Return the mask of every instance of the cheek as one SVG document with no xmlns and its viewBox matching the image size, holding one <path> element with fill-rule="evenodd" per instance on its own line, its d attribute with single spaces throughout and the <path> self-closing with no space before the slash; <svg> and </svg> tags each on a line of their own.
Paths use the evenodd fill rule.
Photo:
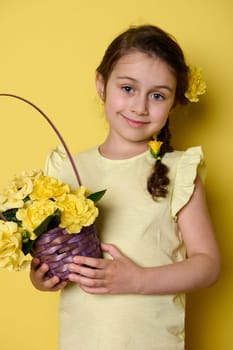
<svg viewBox="0 0 233 350">
<path fill-rule="evenodd" d="M 163 122 L 164 119 L 165 121 L 168 117 L 171 110 L 171 109 L 170 105 L 166 106 L 162 105 L 161 106 L 157 106 L 151 109 L 151 116 L 152 116 L 154 120 Z"/>
<path fill-rule="evenodd" d="M 112 119 L 114 114 L 115 114 L 116 110 L 115 104 L 111 101 L 110 100 L 106 100 L 105 103 L 104 110 L 105 108 L 105 114 L 107 119 L 110 120 Z"/>
<path fill-rule="evenodd" d="M 123 98 L 122 100 L 119 96 L 113 97 L 110 96 L 106 98 L 105 103 L 105 110 L 106 114 L 113 113 L 119 111 L 124 107 L 124 103 Z"/>
</svg>

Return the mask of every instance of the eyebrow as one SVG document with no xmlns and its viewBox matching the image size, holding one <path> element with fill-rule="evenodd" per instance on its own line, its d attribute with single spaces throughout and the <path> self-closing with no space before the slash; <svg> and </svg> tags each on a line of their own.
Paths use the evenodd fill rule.
<svg viewBox="0 0 233 350">
<path fill-rule="evenodd" d="M 117 76 L 116 78 L 120 80 L 128 80 L 138 83 L 138 80 L 131 77 L 125 76 Z M 166 85 L 155 85 L 154 84 L 153 89 L 155 88 L 156 89 L 160 88 L 158 89 L 166 89 L 171 92 L 173 92 L 173 89 L 170 87 Z"/>
</svg>

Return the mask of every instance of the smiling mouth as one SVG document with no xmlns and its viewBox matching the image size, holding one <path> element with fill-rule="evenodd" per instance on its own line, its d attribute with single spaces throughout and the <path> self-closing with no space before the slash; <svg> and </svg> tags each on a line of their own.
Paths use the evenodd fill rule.
<svg viewBox="0 0 233 350">
<path fill-rule="evenodd" d="M 142 127 L 150 123 L 145 121 L 140 121 L 132 119 L 129 118 L 123 115 L 122 116 L 124 119 L 128 124 L 129 125 L 132 127 L 138 128 L 136 127 Z"/>
</svg>

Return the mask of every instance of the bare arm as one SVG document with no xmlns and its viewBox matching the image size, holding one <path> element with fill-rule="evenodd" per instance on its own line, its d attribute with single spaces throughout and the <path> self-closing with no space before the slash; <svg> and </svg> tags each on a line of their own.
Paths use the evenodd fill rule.
<svg viewBox="0 0 233 350">
<path fill-rule="evenodd" d="M 79 284 L 82 289 L 89 293 L 102 294 L 130 293 L 139 294 L 168 294 L 191 291 L 197 289 L 210 286 L 217 280 L 220 270 L 220 260 L 219 253 L 207 207 L 203 187 L 201 181 L 197 178 L 194 192 L 190 200 L 186 205 L 179 213 L 178 218 L 178 224 L 182 234 L 187 251 L 187 259 L 178 263 L 157 267 L 142 268 L 133 262 L 112 245 L 104 244 L 102 248 L 112 256 L 112 260 L 97 259 L 82 257 L 74 257 L 74 263 L 70 267 L 71 271 L 70 280 Z M 82 266 L 83 264 L 98 268 L 92 269 Z"/>
<path fill-rule="evenodd" d="M 179 263 L 153 268 L 146 269 L 143 279 L 143 283 L 144 287 L 141 292 L 144 293 L 156 293 L 162 294 L 167 293 L 186 292 L 209 286 L 216 281 L 220 272 L 220 258 L 212 224 L 208 212 L 203 186 L 198 177 L 192 197 L 185 207 L 178 213 L 178 224 L 182 234 L 187 251 L 187 259 Z M 151 279 L 155 281 L 152 286 L 150 282 Z"/>
</svg>

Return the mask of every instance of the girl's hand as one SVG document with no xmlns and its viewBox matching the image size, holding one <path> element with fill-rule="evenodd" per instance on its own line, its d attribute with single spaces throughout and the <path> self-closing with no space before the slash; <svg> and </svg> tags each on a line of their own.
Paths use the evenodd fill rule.
<svg viewBox="0 0 233 350">
<path fill-rule="evenodd" d="M 98 259 L 81 256 L 74 257 L 73 262 L 70 266 L 71 273 L 69 276 L 69 280 L 76 283 L 86 292 L 93 294 L 134 294 L 138 292 L 140 282 L 143 269 L 137 265 L 131 260 L 122 254 L 115 246 L 108 244 L 101 244 L 102 250 L 111 255 L 112 259 Z"/>
<path fill-rule="evenodd" d="M 67 283 L 68 282 L 60 282 L 60 281 L 59 277 L 55 276 L 51 278 L 46 277 L 46 273 L 49 269 L 49 265 L 45 264 L 40 265 L 40 261 L 37 257 L 32 260 L 31 266 L 30 279 L 35 288 L 41 291 L 48 291 L 52 292 L 53 291 L 57 291 L 65 287 Z"/>
</svg>

